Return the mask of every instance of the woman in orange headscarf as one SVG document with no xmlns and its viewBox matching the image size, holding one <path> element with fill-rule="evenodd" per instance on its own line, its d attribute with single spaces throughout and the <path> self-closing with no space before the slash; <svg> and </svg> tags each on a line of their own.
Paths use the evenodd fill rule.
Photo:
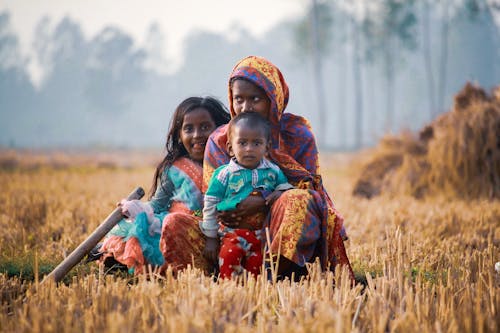
<svg viewBox="0 0 500 333">
<path fill-rule="evenodd" d="M 279 255 L 279 273 L 284 277 L 293 272 L 300 273 L 306 262 L 312 262 L 318 256 L 323 269 L 334 268 L 339 264 L 346 266 L 352 279 L 353 273 L 345 249 L 342 236 L 343 230 L 343 219 L 336 210 L 322 183 L 319 172 L 318 151 L 309 123 L 305 118 L 285 112 L 289 96 L 288 87 L 279 69 L 266 59 L 250 55 L 236 64 L 229 78 L 229 104 L 232 117 L 241 112 L 257 112 L 268 118 L 272 125 L 271 144 L 268 157 L 282 169 L 291 184 L 297 188 L 284 192 L 281 196 L 270 208 L 265 205 L 265 194 L 250 196 L 238 205 L 236 210 L 219 214 L 220 223 L 237 229 L 239 220 L 260 212 L 267 212 L 270 237 L 269 253 L 275 256 Z M 184 217 L 168 215 L 169 221 L 164 222 L 164 229 L 161 245 L 167 264 L 172 256 L 177 239 L 169 236 L 169 230 L 183 226 L 189 238 L 184 240 L 183 244 L 190 249 L 189 261 L 196 257 L 199 262 L 204 242 L 198 242 L 197 238 L 204 236 L 190 225 L 197 226 Z M 210 137 L 205 148 L 204 169 L 204 183 L 207 184 L 214 170 L 220 166 L 229 162 L 230 158 L 227 148 L 227 124 L 218 128 Z M 174 266 L 183 267 L 188 263 L 171 262 Z"/>
</svg>

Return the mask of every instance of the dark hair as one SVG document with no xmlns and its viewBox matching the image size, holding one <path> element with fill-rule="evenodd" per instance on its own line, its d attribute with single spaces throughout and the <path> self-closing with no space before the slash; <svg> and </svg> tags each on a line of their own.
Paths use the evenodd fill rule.
<svg viewBox="0 0 500 333">
<path fill-rule="evenodd" d="M 269 141 L 271 133 L 271 128 L 269 120 L 264 117 L 260 114 L 252 111 L 242 112 L 236 115 L 229 123 L 227 132 L 228 134 L 228 140 L 231 140 L 232 132 L 233 128 L 240 125 L 247 126 L 251 128 L 257 128 L 263 131 L 263 133 L 267 141 Z"/>
<path fill-rule="evenodd" d="M 189 97 L 181 102 L 177 107 L 172 117 L 168 134 L 167 135 L 165 147 L 166 149 L 166 155 L 156 168 L 151 189 L 150 188 L 149 198 L 151 199 L 155 192 L 158 184 L 165 169 L 171 166 L 176 159 L 182 156 L 187 156 L 188 154 L 184 146 L 180 140 L 180 133 L 183 123 L 185 115 L 195 109 L 200 108 L 206 109 L 215 123 L 217 127 L 227 123 L 230 119 L 230 115 L 225 107 L 218 99 L 208 96 L 206 97 Z"/>
</svg>

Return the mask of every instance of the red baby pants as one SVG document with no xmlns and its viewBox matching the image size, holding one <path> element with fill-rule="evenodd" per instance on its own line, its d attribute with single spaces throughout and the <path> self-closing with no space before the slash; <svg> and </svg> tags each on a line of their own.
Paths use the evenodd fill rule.
<svg viewBox="0 0 500 333">
<path fill-rule="evenodd" d="M 219 268 L 221 278 L 226 278 L 230 279 L 233 275 L 240 275 L 245 269 L 255 276 L 259 275 L 263 260 L 260 236 L 260 230 L 256 231 L 245 229 L 234 229 L 224 228 L 223 236 L 221 239 L 221 246 L 219 254 Z"/>
</svg>

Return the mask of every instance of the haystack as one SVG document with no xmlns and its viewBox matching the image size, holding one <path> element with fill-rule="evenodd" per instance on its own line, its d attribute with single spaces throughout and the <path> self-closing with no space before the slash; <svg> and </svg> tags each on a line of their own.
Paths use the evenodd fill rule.
<svg viewBox="0 0 500 333">
<path fill-rule="evenodd" d="M 384 193 L 396 195 L 401 194 L 409 194 L 419 198 L 431 195 L 441 195 L 465 198 L 500 198 L 500 86 L 496 87 L 491 94 L 487 94 L 483 89 L 476 85 L 469 83 L 455 96 L 452 110 L 443 114 L 416 134 L 407 132 L 400 135 L 384 137 L 368 162 L 362 167 L 361 174 L 353 190 L 353 194 L 369 198 Z"/>
</svg>

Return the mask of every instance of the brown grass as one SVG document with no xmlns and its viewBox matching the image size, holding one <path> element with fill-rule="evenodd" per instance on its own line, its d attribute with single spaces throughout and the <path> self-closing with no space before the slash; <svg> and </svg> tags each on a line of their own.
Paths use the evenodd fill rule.
<svg viewBox="0 0 500 333">
<path fill-rule="evenodd" d="M 129 277 L 106 275 L 95 263 L 73 274 L 65 285 L 39 284 L 42 275 L 31 281 L 0 274 L 0 332 L 7 332 L 223 332 L 498 332 L 500 320 L 500 274 L 494 270 L 494 263 L 500 260 L 500 207 L 497 202 L 483 199 L 462 199 L 436 195 L 419 200 L 410 195 L 391 196 L 383 193 L 369 200 L 351 195 L 360 169 L 358 162 L 367 158 L 359 155 L 322 155 L 324 181 L 338 208 L 344 214 L 349 237 L 347 249 L 356 273 L 367 278 L 367 286 L 350 288 L 345 278 L 345 272 L 337 271 L 337 276 L 322 273 L 313 264 L 310 277 L 299 283 L 281 282 L 269 283 L 263 276 L 256 280 L 215 282 L 196 270 L 185 271 L 176 278 L 151 275 L 134 280 Z M 38 169 L 20 168 L 0 171 L 0 264 L 27 257 L 34 269 L 47 263 L 57 264 L 95 229 L 114 207 L 116 202 L 137 186 L 149 187 L 153 171 L 152 165 L 138 158 L 138 163 L 125 168 L 116 163 L 114 168 L 86 164 L 56 169 L 46 164 Z"/>
<path fill-rule="evenodd" d="M 399 136 L 389 136 L 384 138 L 374 152 L 371 159 L 364 166 L 354 189 L 354 194 L 368 198 L 378 195 L 382 192 L 394 195 L 409 194 L 419 198 L 430 195 L 446 195 L 450 197 L 473 198 L 500 198 L 500 86 L 489 95 L 479 87 L 468 83 L 456 96 L 452 110 L 442 115 L 432 123 L 421 130 L 418 137 L 411 133 L 404 133 Z"/>
</svg>

